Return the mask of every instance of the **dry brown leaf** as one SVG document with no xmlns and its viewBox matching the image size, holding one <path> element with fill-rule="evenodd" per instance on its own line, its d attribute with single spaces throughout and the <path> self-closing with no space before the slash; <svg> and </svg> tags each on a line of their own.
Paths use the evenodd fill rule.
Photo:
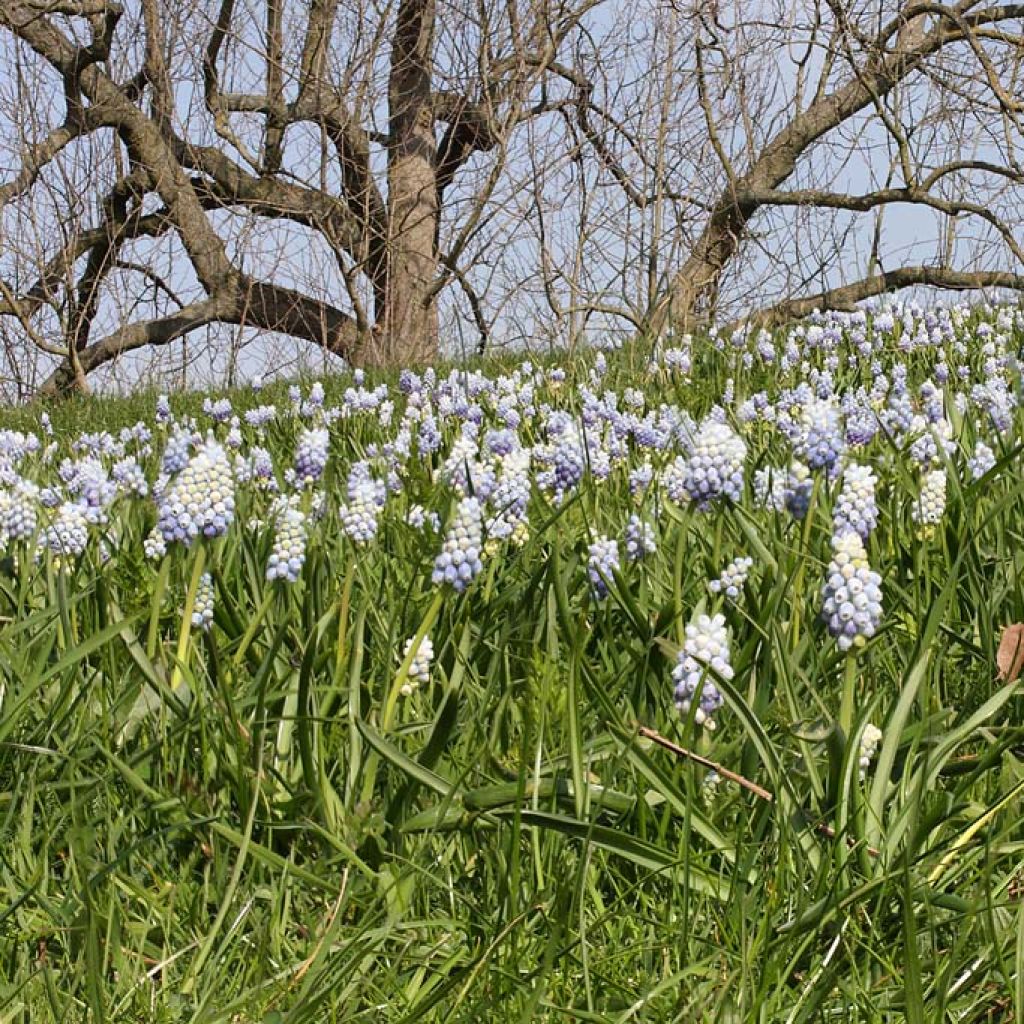
<svg viewBox="0 0 1024 1024">
<path fill-rule="evenodd" d="M 999 672 L 998 679 L 1013 682 L 1019 677 L 1024 666 L 1024 624 L 1018 623 L 1004 627 L 996 657 Z"/>
</svg>

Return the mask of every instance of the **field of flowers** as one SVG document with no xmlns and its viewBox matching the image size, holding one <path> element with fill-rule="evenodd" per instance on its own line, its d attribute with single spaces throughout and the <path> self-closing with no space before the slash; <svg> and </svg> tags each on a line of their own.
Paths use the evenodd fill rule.
<svg viewBox="0 0 1024 1024">
<path fill-rule="evenodd" d="M 376 383 L 360 375 L 203 397 L 84 404 L 9 413 L 0 447 L 0 1022 L 649 1021 L 1010 1021 L 1024 1018 L 1024 724 L 1018 666 L 997 658 L 1003 627 L 1024 621 L 1021 360 L 1024 313 L 1011 308 L 894 306 L 876 313 L 819 316 L 783 332 L 685 338 L 573 360 L 413 373 Z"/>
</svg>

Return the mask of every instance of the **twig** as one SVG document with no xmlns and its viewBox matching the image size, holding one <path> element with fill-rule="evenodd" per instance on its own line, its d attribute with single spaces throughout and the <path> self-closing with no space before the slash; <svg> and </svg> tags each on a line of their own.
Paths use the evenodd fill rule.
<svg viewBox="0 0 1024 1024">
<path fill-rule="evenodd" d="M 774 794 L 743 776 L 728 769 L 716 762 L 676 744 L 649 727 L 638 725 L 637 730 L 640 735 L 680 757 L 694 762 L 715 772 L 721 777 L 733 782 L 765 802 L 775 803 Z M 817 822 L 814 827 L 818 833 L 833 840 L 836 836 L 835 829 L 823 822 Z M 867 850 L 870 856 L 877 857 L 881 851 L 868 845 Z M 855 846 L 856 842 L 853 837 L 847 836 L 848 845 Z"/>
</svg>

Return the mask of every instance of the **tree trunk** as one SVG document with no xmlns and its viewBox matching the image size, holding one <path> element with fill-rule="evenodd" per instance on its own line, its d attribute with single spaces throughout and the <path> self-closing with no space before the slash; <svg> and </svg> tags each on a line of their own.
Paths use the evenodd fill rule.
<svg viewBox="0 0 1024 1024">
<path fill-rule="evenodd" d="M 437 159 L 431 77 L 435 0 L 403 0 L 398 11 L 392 54 L 389 88 L 390 124 L 388 162 L 388 220 L 387 285 L 382 309 L 377 310 L 377 334 L 365 361 L 389 366 L 428 363 L 435 358 L 438 346 L 438 317 L 436 300 L 431 291 L 439 269 L 436 242 L 439 213 L 437 194 Z"/>
</svg>

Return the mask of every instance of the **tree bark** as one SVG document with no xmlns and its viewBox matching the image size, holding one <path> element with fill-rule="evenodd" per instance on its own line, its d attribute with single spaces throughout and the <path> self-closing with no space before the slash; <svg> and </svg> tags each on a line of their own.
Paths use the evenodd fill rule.
<svg viewBox="0 0 1024 1024">
<path fill-rule="evenodd" d="M 377 326 L 364 362 L 392 366 L 432 362 L 438 350 L 438 312 L 432 289 L 439 267 L 436 243 L 439 212 L 437 196 L 437 159 L 431 77 L 435 10 L 435 0 L 402 0 L 398 13 L 393 45 L 389 89 L 390 122 L 389 126 L 387 283 L 382 306 L 377 309 Z"/>
</svg>

